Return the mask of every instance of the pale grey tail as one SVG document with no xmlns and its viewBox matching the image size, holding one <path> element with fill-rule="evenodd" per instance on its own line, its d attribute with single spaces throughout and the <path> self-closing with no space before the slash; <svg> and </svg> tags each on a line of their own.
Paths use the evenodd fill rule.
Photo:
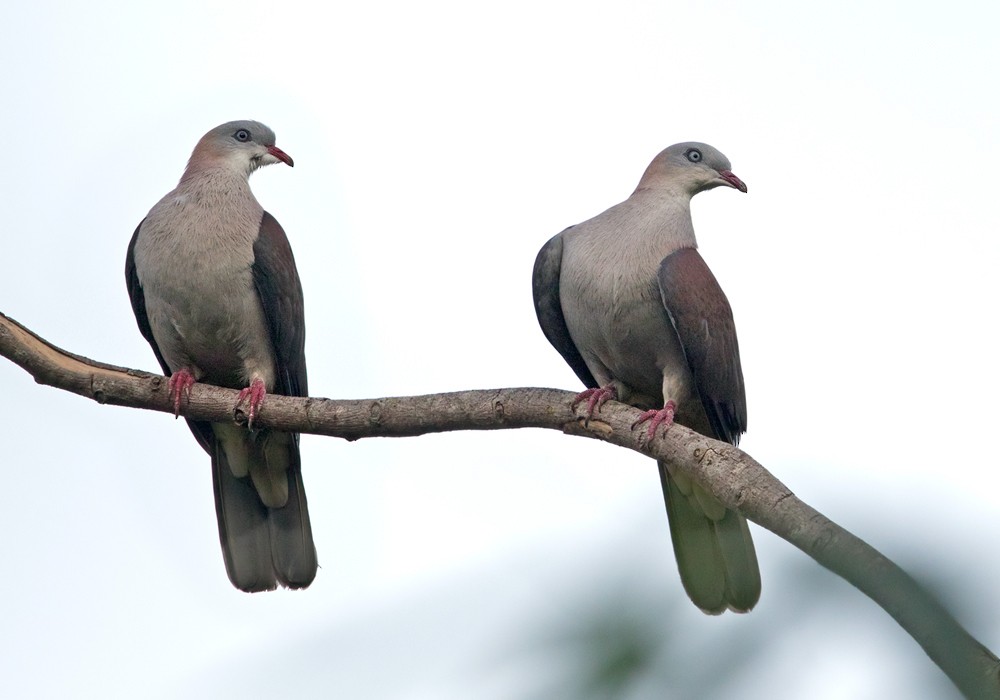
<svg viewBox="0 0 1000 700">
<path fill-rule="evenodd" d="M 307 587 L 314 579 L 317 569 L 317 561 L 301 473 L 297 440 L 289 440 L 288 501 L 283 507 L 268 508 L 264 505 L 249 476 L 238 477 L 233 474 L 221 441 L 216 441 L 212 453 L 213 477 L 220 540 L 228 576 L 235 587 L 248 592 L 272 590 L 279 585 L 295 589 Z M 264 458 L 260 453 L 248 455 L 247 460 Z M 246 447 L 253 452 L 249 439 Z"/>
<path fill-rule="evenodd" d="M 706 613 L 719 614 L 728 609 L 738 612 L 748 612 L 759 600 L 761 588 L 760 574 L 754 546 L 745 518 L 735 511 L 727 509 L 716 499 L 695 483 L 680 475 L 672 476 L 664 462 L 658 462 L 675 554 L 682 583 L 691 600 Z"/>
</svg>

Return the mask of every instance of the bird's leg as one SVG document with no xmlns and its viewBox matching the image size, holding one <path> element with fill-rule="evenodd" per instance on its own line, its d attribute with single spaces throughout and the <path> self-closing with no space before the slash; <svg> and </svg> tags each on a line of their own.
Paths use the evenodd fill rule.
<svg viewBox="0 0 1000 700">
<path fill-rule="evenodd" d="M 179 416 L 179 410 L 183 396 L 190 400 L 190 389 L 196 381 L 192 373 L 187 369 L 181 369 L 171 374 L 168 384 L 168 390 L 174 406 L 175 418 Z"/>
<path fill-rule="evenodd" d="M 674 400 L 668 400 L 662 409 L 656 410 L 649 410 L 645 412 L 632 424 L 631 429 L 634 430 L 639 424 L 649 421 L 650 423 L 648 430 L 648 439 L 652 440 L 658 427 L 662 424 L 667 430 L 673 424 L 676 407 Z"/>
<path fill-rule="evenodd" d="M 586 399 L 587 403 L 586 421 L 589 422 L 593 417 L 595 410 L 599 411 L 602 405 L 608 400 L 612 400 L 617 399 L 618 395 L 617 390 L 613 384 L 609 384 L 603 387 L 587 389 L 576 396 L 571 406 L 574 411 L 577 405 Z"/>
<path fill-rule="evenodd" d="M 266 396 L 266 388 L 262 379 L 255 377 L 249 386 L 240 391 L 236 405 L 234 407 L 234 411 L 238 409 L 246 401 L 249 403 L 247 427 L 252 430 L 256 416 Z"/>
</svg>

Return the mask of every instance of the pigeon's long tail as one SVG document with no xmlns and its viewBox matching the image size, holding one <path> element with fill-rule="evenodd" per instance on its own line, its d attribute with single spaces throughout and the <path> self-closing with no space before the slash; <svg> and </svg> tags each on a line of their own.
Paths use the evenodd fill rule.
<svg viewBox="0 0 1000 700">
<path fill-rule="evenodd" d="M 662 483 L 675 554 L 682 582 L 691 600 L 706 613 L 719 614 L 728 609 L 738 612 L 747 612 L 758 602 L 761 590 L 761 579 L 754 546 L 745 518 L 735 511 L 727 509 L 713 496 L 682 474 L 672 472 L 661 460 L 658 465 Z"/>
<path fill-rule="evenodd" d="M 246 432 L 246 440 L 240 445 L 229 439 L 224 450 L 223 440 L 216 440 L 212 452 L 213 479 L 220 539 L 228 576 L 235 587 L 248 592 L 272 590 L 279 585 L 293 589 L 307 587 L 315 578 L 317 562 L 301 472 L 297 436 L 281 433 L 259 433 L 252 436 Z M 272 507 L 265 504 L 260 492 L 262 473 L 269 480 L 263 495 Z"/>
<path fill-rule="evenodd" d="M 295 449 L 296 462 L 294 468 L 288 471 L 288 497 L 285 507 L 269 509 L 268 521 L 271 544 L 271 557 L 275 575 L 281 585 L 294 589 L 304 588 L 310 585 L 315 577 L 318 565 L 301 471 L 298 461 L 298 445 Z"/>
</svg>

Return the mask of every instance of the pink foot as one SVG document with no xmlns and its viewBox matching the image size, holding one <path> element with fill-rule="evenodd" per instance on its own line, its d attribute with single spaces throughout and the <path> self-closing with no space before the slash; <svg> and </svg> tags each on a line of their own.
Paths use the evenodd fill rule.
<svg viewBox="0 0 1000 700">
<path fill-rule="evenodd" d="M 190 389 L 196 381 L 190 370 L 182 369 L 171 374 L 168 384 L 169 393 L 173 403 L 175 411 L 175 418 L 179 416 L 179 410 L 183 396 L 190 400 Z"/>
<path fill-rule="evenodd" d="M 648 429 L 648 439 L 652 440 L 658 427 L 662 424 L 667 430 L 673 424 L 676 406 L 675 402 L 670 399 L 661 410 L 650 410 L 643 413 L 631 426 L 633 430 L 642 423 L 650 420 L 650 425 Z"/>
<path fill-rule="evenodd" d="M 266 389 L 263 381 L 259 378 L 255 378 L 251 383 L 249 387 L 245 388 L 240 391 L 237 403 L 234 407 L 234 412 L 247 400 L 249 405 L 247 427 L 252 429 L 257 414 L 266 396 Z"/>
<path fill-rule="evenodd" d="M 577 405 L 586 399 L 587 404 L 586 421 L 592 420 L 595 411 L 599 411 L 602 405 L 608 400 L 612 400 L 617 399 L 617 391 L 613 385 L 611 384 L 603 387 L 587 389 L 576 396 L 570 408 L 575 410 Z"/>
</svg>

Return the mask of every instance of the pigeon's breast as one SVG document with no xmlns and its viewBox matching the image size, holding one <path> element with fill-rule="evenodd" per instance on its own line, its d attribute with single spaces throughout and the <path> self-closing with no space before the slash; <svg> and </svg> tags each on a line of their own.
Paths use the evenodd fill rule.
<svg viewBox="0 0 1000 700">
<path fill-rule="evenodd" d="M 143 225 L 135 249 L 137 275 L 145 296 L 147 313 L 153 334 L 164 358 L 173 371 L 185 367 L 193 369 L 197 379 L 225 386 L 243 387 L 254 371 L 264 375 L 269 388 L 273 383 L 274 361 L 264 314 L 253 280 L 253 244 L 260 221 L 223 211 L 207 212 L 190 201 L 170 205 L 165 212 L 153 210 Z"/>
<path fill-rule="evenodd" d="M 669 382 L 671 395 L 687 394 L 691 379 L 683 351 L 661 299 L 656 279 L 656 271 L 661 258 L 657 256 L 638 256 L 626 245 L 601 245 L 600 238 L 584 236 L 566 243 L 560 282 L 560 295 L 563 312 L 571 337 L 597 380 L 602 384 L 614 381 L 624 384 L 634 395 L 630 402 L 640 405 L 662 406 L 664 383 Z"/>
</svg>

